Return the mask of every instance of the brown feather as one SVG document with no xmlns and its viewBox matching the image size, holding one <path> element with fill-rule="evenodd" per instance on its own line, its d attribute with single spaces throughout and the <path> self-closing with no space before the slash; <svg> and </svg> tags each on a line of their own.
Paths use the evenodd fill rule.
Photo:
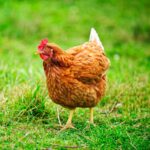
<svg viewBox="0 0 150 150">
<path fill-rule="evenodd" d="M 94 42 L 87 42 L 82 45 L 74 47 L 65 52 L 60 48 L 56 46 L 58 45 L 52 45 L 50 44 L 47 46 L 52 48 L 54 52 L 54 56 L 50 59 L 46 61 L 43 62 L 43 64 L 46 76 L 47 81 L 47 85 L 50 98 L 56 103 L 68 108 L 83 107 L 91 107 L 95 106 L 104 95 L 106 87 L 106 77 L 105 73 L 109 67 L 109 63 L 110 63 L 108 59 L 105 55 L 102 49 Z"/>
</svg>

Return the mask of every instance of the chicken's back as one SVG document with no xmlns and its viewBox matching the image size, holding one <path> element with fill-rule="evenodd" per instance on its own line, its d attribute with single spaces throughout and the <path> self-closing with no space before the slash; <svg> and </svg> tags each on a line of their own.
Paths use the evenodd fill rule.
<svg viewBox="0 0 150 150">
<path fill-rule="evenodd" d="M 92 84 L 100 80 L 101 78 L 105 73 L 109 67 L 110 63 L 109 59 L 105 56 L 104 51 L 96 44 L 98 43 L 92 42 L 87 42 L 82 45 L 74 47 L 74 48 L 68 50 L 67 52 L 72 55 L 74 56 L 74 65 L 70 66 L 70 71 L 73 72 L 75 78 L 79 79 L 79 80 L 84 82 L 87 83 Z"/>
</svg>

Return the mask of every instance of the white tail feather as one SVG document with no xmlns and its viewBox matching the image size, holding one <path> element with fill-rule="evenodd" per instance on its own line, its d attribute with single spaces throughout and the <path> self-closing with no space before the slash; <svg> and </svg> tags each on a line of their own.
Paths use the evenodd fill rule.
<svg viewBox="0 0 150 150">
<path fill-rule="evenodd" d="M 93 28 L 91 28 L 91 30 L 89 40 L 89 41 L 93 42 L 91 41 L 95 41 L 102 49 L 104 52 L 104 48 L 101 41 L 100 40 L 100 39 L 95 29 Z"/>
</svg>

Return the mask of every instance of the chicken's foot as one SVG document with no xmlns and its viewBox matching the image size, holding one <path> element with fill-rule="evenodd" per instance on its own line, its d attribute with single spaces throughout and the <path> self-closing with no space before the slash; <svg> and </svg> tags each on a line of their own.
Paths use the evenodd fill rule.
<svg viewBox="0 0 150 150">
<path fill-rule="evenodd" d="M 94 125 L 93 112 L 93 108 L 91 106 L 90 111 L 90 124 L 93 124 Z"/>
<path fill-rule="evenodd" d="M 70 128 L 74 128 L 75 130 L 75 128 L 72 123 L 72 119 L 74 111 L 75 111 L 75 109 L 71 109 L 73 110 L 70 110 L 70 112 L 68 120 L 66 124 L 60 131 L 66 130 L 66 129 Z"/>
</svg>

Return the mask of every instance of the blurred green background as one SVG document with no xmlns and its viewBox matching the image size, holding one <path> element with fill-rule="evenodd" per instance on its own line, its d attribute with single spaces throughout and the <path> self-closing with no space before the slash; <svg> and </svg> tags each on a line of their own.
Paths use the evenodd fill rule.
<svg viewBox="0 0 150 150">
<path fill-rule="evenodd" d="M 149 17 L 150 11 L 150 4 L 149 0 L 134 1 L 128 0 L 124 1 L 114 0 L 61 0 L 42 1 L 34 0 L 31 1 L 27 0 L 8 0 L 4 1 L 0 0 L 0 111 L 0 149 L 39 149 L 46 148 L 67 149 L 67 145 L 74 145 L 80 149 L 150 149 L 150 144 L 148 140 L 149 136 L 149 120 L 150 80 L 150 21 Z M 74 131 L 70 130 L 64 133 L 56 134 L 60 130 L 55 126 L 58 124 L 57 117 L 56 105 L 49 100 L 45 84 L 45 78 L 42 65 L 42 62 L 35 52 L 41 39 L 48 38 L 49 42 L 53 42 L 58 44 L 65 50 L 73 46 L 81 44 L 88 40 L 91 27 L 94 27 L 98 33 L 105 48 L 106 55 L 110 58 L 111 66 L 108 75 L 108 87 L 106 95 L 102 101 L 95 109 L 95 119 L 96 127 L 86 128 L 88 117 L 88 111 L 85 109 L 79 109 L 73 121 L 78 130 Z M 61 109 L 61 119 L 64 124 L 66 122 L 68 111 L 65 109 Z M 115 106 L 115 109 L 110 113 L 105 113 Z"/>
</svg>

